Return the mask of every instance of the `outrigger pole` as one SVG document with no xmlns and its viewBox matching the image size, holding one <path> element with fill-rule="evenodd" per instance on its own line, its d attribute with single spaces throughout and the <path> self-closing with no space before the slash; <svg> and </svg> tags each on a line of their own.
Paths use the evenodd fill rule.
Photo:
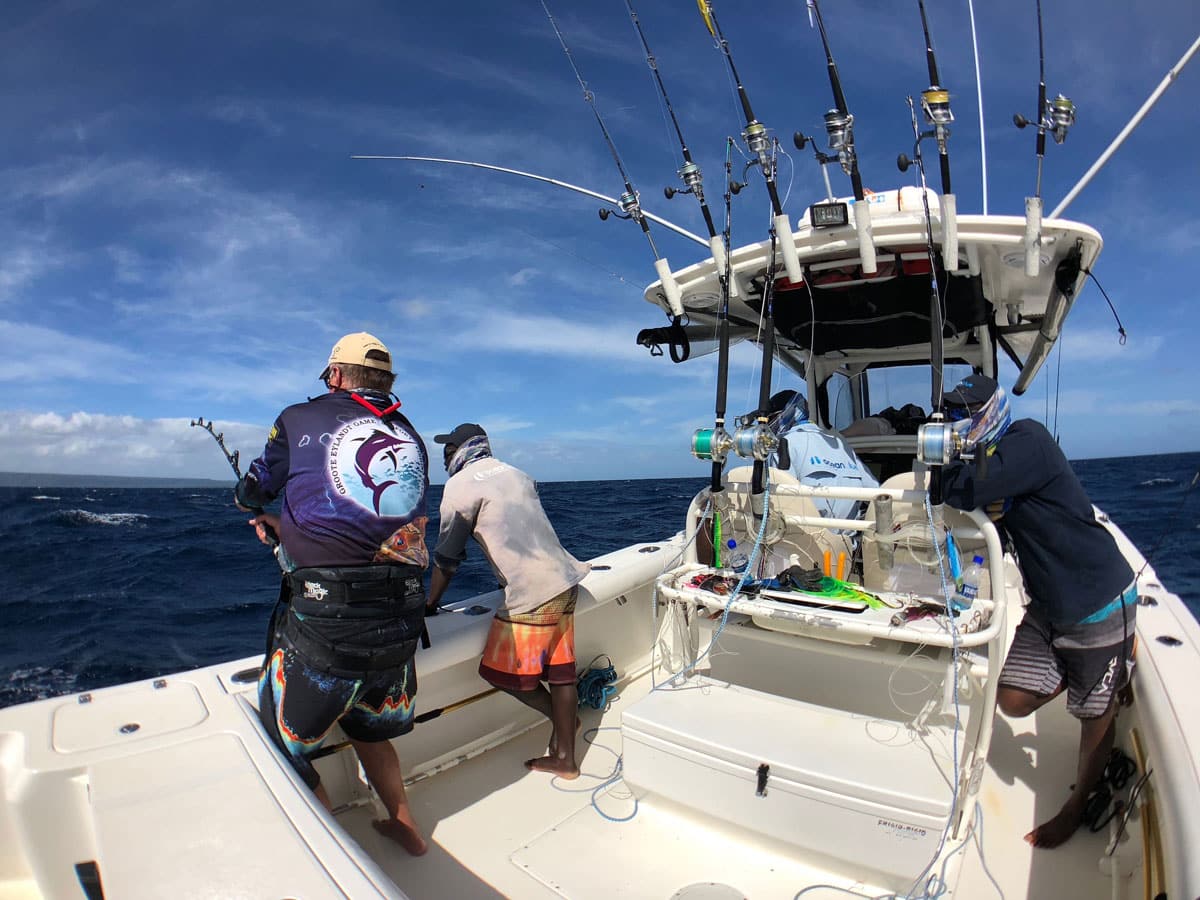
<svg viewBox="0 0 1200 900">
<path fill-rule="evenodd" d="M 682 298 L 679 287 L 672 274 L 667 260 L 659 254 L 640 204 L 639 195 L 633 187 L 613 141 L 595 103 L 594 95 L 587 86 L 558 26 L 545 1 L 541 0 L 541 4 L 576 76 L 585 100 L 591 108 L 624 183 L 625 191 L 616 205 L 621 209 L 620 214 L 605 208 L 600 209 L 600 219 L 606 219 L 611 214 L 635 221 L 641 228 L 647 239 L 655 259 L 655 266 L 673 317 L 677 320 L 683 316 Z"/>
<path fill-rule="evenodd" d="M 854 117 L 849 112 L 835 62 L 833 58 L 817 0 L 807 0 L 808 8 L 815 18 L 827 60 L 827 66 L 835 108 L 827 112 L 824 118 L 830 149 L 836 155 L 823 160 L 822 164 L 835 158 L 839 161 L 844 172 L 850 177 L 855 199 L 855 226 L 858 237 L 862 271 L 867 275 L 877 273 L 877 260 L 871 228 L 870 207 L 866 200 L 854 145 L 853 127 Z"/>
<path fill-rule="evenodd" d="M 768 190 L 773 212 L 773 224 L 787 275 L 792 282 L 799 283 L 803 281 L 803 273 L 795 246 L 795 239 L 787 218 L 783 212 L 776 185 L 775 162 L 767 129 L 755 117 L 746 91 L 735 66 L 729 45 L 721 30 L 708 0 L 696 0 L 709 34 L 717 41 L 730 69 L 746 121 L 742 137 L 750 151 L 756 156 Z"/>
<path fill-rule="evenodd" d="M 1200 49 L 1200 35 L 1181 58 L 1167 73 L 1139 110 L 1078 182 L 1050 214 L 1050 218 L 1055 218 L 1062 214 L 1095 175 L 1108 161 L 1129 135 L 1137 127 L 1166 90 L 1178 77 L 1182 70 Z"/>
</svg>

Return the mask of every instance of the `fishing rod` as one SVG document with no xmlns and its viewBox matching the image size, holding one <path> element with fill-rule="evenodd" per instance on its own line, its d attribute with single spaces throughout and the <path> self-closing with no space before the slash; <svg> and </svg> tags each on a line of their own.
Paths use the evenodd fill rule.
<svg viewBox="0 0 1200 900">
<path fill-rule="evenodd" d="M 729 292 L 737 296 L 737 283 L 725 281 L 728 246 L 720 239 L 704 194 L 702 171 L 693 159 L 672 106 L 656 60 L 649 45 L 631 0 L 625 0 L 625 4 L 646 55 L 646 60 L 677 136 L 684 162 L 677 172 L 684 185 L 682 190 L 670 187 L 664 188 L 664 196 L 671 200 L 676 193 L 692 194 L 698 202 L 709 234 L 709 244 L 723 290 L 728 282 Z"/>
<path fill-rule="evenodd" d="M 1044 37 L 1041 0 L 1036 0 L 1039 64 L 1039 77 L 1036 120 L 1031 120 L 1019 114 L 1013 116 L 1014 123 L 1020 130 L 1032 124 L 1037 126 L 1036 142 L 1037 170 L 1034 196 L 1026 198 L 1025 263 L 1025 276 L 1032 278 L 1038 275 L 1040 268 L 1041 226 L 1042 222 L 1042 179 L 1047 131 L 1052 134 L 1056 144 L 1063 144 L 1076 118 L 1076 105 L 1061 93 L 1052 101 L 1046 100 Z"/>
<path fill-rule="evenodd" d="M 619 203 L 618 199 L 583 187 L 545 176 L 519 170 L 473 161 L 406 155 L 376 155 L 354 154 L 351 159 L 372 160 L 413 161 L 464 166 L 515 175 L 560 187 L 615 205 Z M 672 222 L 642 209 L 641 213 L 645 218 L 655 222 L 704 247 L 708 247 L 708 242 L 700 236 L 683 228 Z"/>
<path fill-rule="evenodd" d="M 935 259 L 931 214 L 928 201 L 926 175 L 921 145 L 922 134 L 919 127 L 913 98 L 909 95 L 908 100 L 914 138 L 914 159 L 919 177 L 924 213 L 928 257 L 930 264 L 930 352 L 931 374 L 931 413 L 928 422 L 919 427 L 917 445 L 918 457 L 929 469 L 928 500 L 937 522 L 943 505 L 941 468 L 962 450 L 955 442 L 956 434 L 944 420 L 944 333 L 941 291 Z"/>
<path fill-rule="evenodd" d="M 243 476 L 240 470 L 240 451 L 236 450 L 230 451 L 224 440 L 224 434 L 215 430 L 213 422 L 200 417 L 189 422 L 192 427 L 199 427 L 206 431 L 212 436 L 236 475 L 238 483 L 242 480 Z M 285 563 L 280 557 L 281 546 L 277 535 L 271 526 L 263 521 L 262 527 L 269 543 L 282 567 Z M 264 511 L 261 507 L 249 506 L 245 507 L 256 516 L 262 516 Z"/>
<path fill-rule="evenodd" d="M 756 157 L 767 187 L 773 213 L 772 225 L 778 238 L 786 272 L 790 281 L 797 283 L 803 282 L 803 273 L 795 246 L 795 239 L 786 216 L 783 212 L 777 189 L 775 160 L 767 128 L 758 121 L 754 114 L 746 91 L 736 68 L 728 42 L 720 28 L 709 0 L 697 0 L 701 15 L 710 34 L 716 41 L 729 67 L 746 121 L 742 137 L 751 153 Z"/>
<path fill-rule="evenodd" d="M 712 461 L 710 488 L 713 495 L 724 491 L 723 468 L 729 452 L 733 447 L 733 439 L 725 428 L 730 342 L 728 317 L 730 293 L 729 286 L 732 282 L 731 261 L 726 253 L 724 270 L 721 274 L 722 290 L 717 322 L 718 338 L 718 365 L 715 408 L 715 420 L 713 429 L 698 429 L 692 436 L 692 453 L 698 458 Z M 727 138 L 726 160 L 725 164 L 726 188 L 724 196 L 725 218 L 723 240 L 725 247 L 730 243 L 731 221 L 731 203 L 735 183 L 732 176 L 732 160 L 733 138 Z"/>
<path fill-rule="evenodd" d="M 723 234 L 718 236 L 711 212 L 704 195 L 701 169 L 693 160 L 667 92 L 656 61 L 631 0 L 625 0 L 626 7 L 646 55 L 646 59 L 676 133 L 684 162 L 678 173 L 686 188 L 682 192 L 668 186 L 663 191 L 669 200 L 678 192 L 693 194 L 698 201 L 710 238 L 710 246 L 720 286 L 721 296 L 717 322 L 718 344 L 718 365 L 714 425 L 713 429 L 700 429 L 693 435 L 692 450 L 697 457 L 712 460 L 710 488 L 714 494 L 723 491 L 723 467 L 733 440 L 724 428 L 726 411 L 729 358 L 729 338 L 728 315 L 730 298 L 736 291 L 729 253 L 730 240 L 731 200 L 734 183 L 732 179 L 732 140 L 727 138 L 725 209 L 725 226 Z"/>
<path fill-rule="evenodd" d="M 646 218 L 640 206 L 639 195 L 632 185 L 619 154 L 595 102 L 595 97 L 584 80 L 561 31 L 549 9 L 545 0 L 541 0 L 541 4 L 577 78 L 585 101 L 591 108 L 624 183 L 625 191 L 618 203 L 621 213 L 603 207 L 599 212 L 600 218 L 605 221 L 610 214 L 635 221 L 641 228 L 647 239 L 655 259 L 655 267 L 660 279 L 671 312 L 675 319 L 681 319 L 683 315 L 682 299 L 679 286 L 672 275 L 669 264 L 660 254 L 651 234 Z"/>
<path fill-rule="evenodd" d="M 773 308 L 776 274 L 776 246 L 780 238 L 772 226 L 770 233 L 771 251 L 763 289 L 762 358 L 758 404 L 755 424 L 738 428 L 734 436 L 734 446 L 739 456 L 753 459 L 751 497 L 753 514 L 761 518 L 763 514 L 764 473 L 765 461 L 778 447 L 782 436 L 775 435 L 768 426 L 768 412 L 775 345 L 775 330 L 773 318 Z"/>
<path fill-rule="evenodd" d="M 949 101 L 949 92 L 941 86 L 935 54 L 932 44 L 924 0 L 918 0 L 920 14 L 926 47 L 926 56 L 930 85 L 921 95 L 921 105 L 926 125 L 933 129 L 918 134 L 917 143 L 926 138 L 933 138 L 938 145 L 942 192 L 939 198 L 943 264 L 948 272 L 958 269 L 958 250 L 956 198 L 951 189 L 951 176 L 948 150 L 949 126 L 954 120 Z M 907 156 L 901 153 L 896 163 L 901 172 L 906 172 L 911 163 Z"/>
<path fill-rule="evenodd" d="M 854 118 L 848 108 L 817 0 L 807 0 L 810 17 L 817 25 L 826 57 L 828 71 L 835 107 L 827 112 L 824 117 L 831 155 L 820 154 L 817 159 L 823 165 L 836 159 L 845 173 L 850 177 L 855 200 L 855 227 L 858 235 L 862 270 L 864 274 L 874 274 L 877 270 L 876 253 L 872 234 L 869 203 L 866 199 L 858 164 L 853 132 Z M 795 140 L 799 148 L 803 149 L 803 135 L 796 135 Z"/>
</svg>

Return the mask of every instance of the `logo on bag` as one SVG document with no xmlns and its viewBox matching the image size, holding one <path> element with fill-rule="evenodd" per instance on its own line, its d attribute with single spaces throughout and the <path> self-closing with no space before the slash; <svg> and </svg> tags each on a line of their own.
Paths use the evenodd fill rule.
<svg viewBox="0 0 1200 900">
<path fill-rule="evenodd" d="M 329 591 L 321 584 L 317 582 L 305 581 L 304 586 L 305 590 L 303 596 L 306 599 L 318 601 L 323 601 L 328 595 Z"/>
</svg>

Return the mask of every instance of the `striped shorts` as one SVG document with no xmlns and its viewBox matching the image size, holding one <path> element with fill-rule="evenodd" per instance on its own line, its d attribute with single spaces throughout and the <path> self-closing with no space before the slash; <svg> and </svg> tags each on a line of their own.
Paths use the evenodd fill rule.
<svg viewBox="0 0 1200 900">
<path fill-rule="evenodd" d="M 1104 619 L 1096 620 L 1092 617 L 1084 622 L 1068 626 L 1050 626 L 1040 621 L 1028 611 L 1017 628 L 1000 676 L 1000 686 L 1024 690 L 1041 697 L 1053 694 L 1066 684 L 1068 712 L 1077 718 L 1097 718 L 1107 711 L 1116 693 L 1128 683 L 1133 669 L 1132 651 L 1136 613 L 1136 587 L 1132 585 L 1111 604 L 1112 610 Z"/>
</svg>

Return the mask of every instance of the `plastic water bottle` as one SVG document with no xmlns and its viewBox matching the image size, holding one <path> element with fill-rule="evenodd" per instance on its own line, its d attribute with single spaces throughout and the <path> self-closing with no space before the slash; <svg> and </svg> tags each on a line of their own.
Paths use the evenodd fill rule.
<svg viewBox="0 0 1200 900">
<path fill-rule="evenodd" d="M 739 549 L 736 540 L 730 538 L 727 542 L 728 552 L 726 556 L 726 567 L 731 569 L 739 573 L 744 572 L 749 562 L 749 557 Z"/>
<path fill-rule="evenodd" d="M 974 602 L 977 597 L 982 578 L 984 558 L 979 555 L 975 555 L 971 564 L 963 572 L 958 583 L 957 590 L 952 600 L 952 606 L 958 610 L 968 609 Z"/>
</svg>

